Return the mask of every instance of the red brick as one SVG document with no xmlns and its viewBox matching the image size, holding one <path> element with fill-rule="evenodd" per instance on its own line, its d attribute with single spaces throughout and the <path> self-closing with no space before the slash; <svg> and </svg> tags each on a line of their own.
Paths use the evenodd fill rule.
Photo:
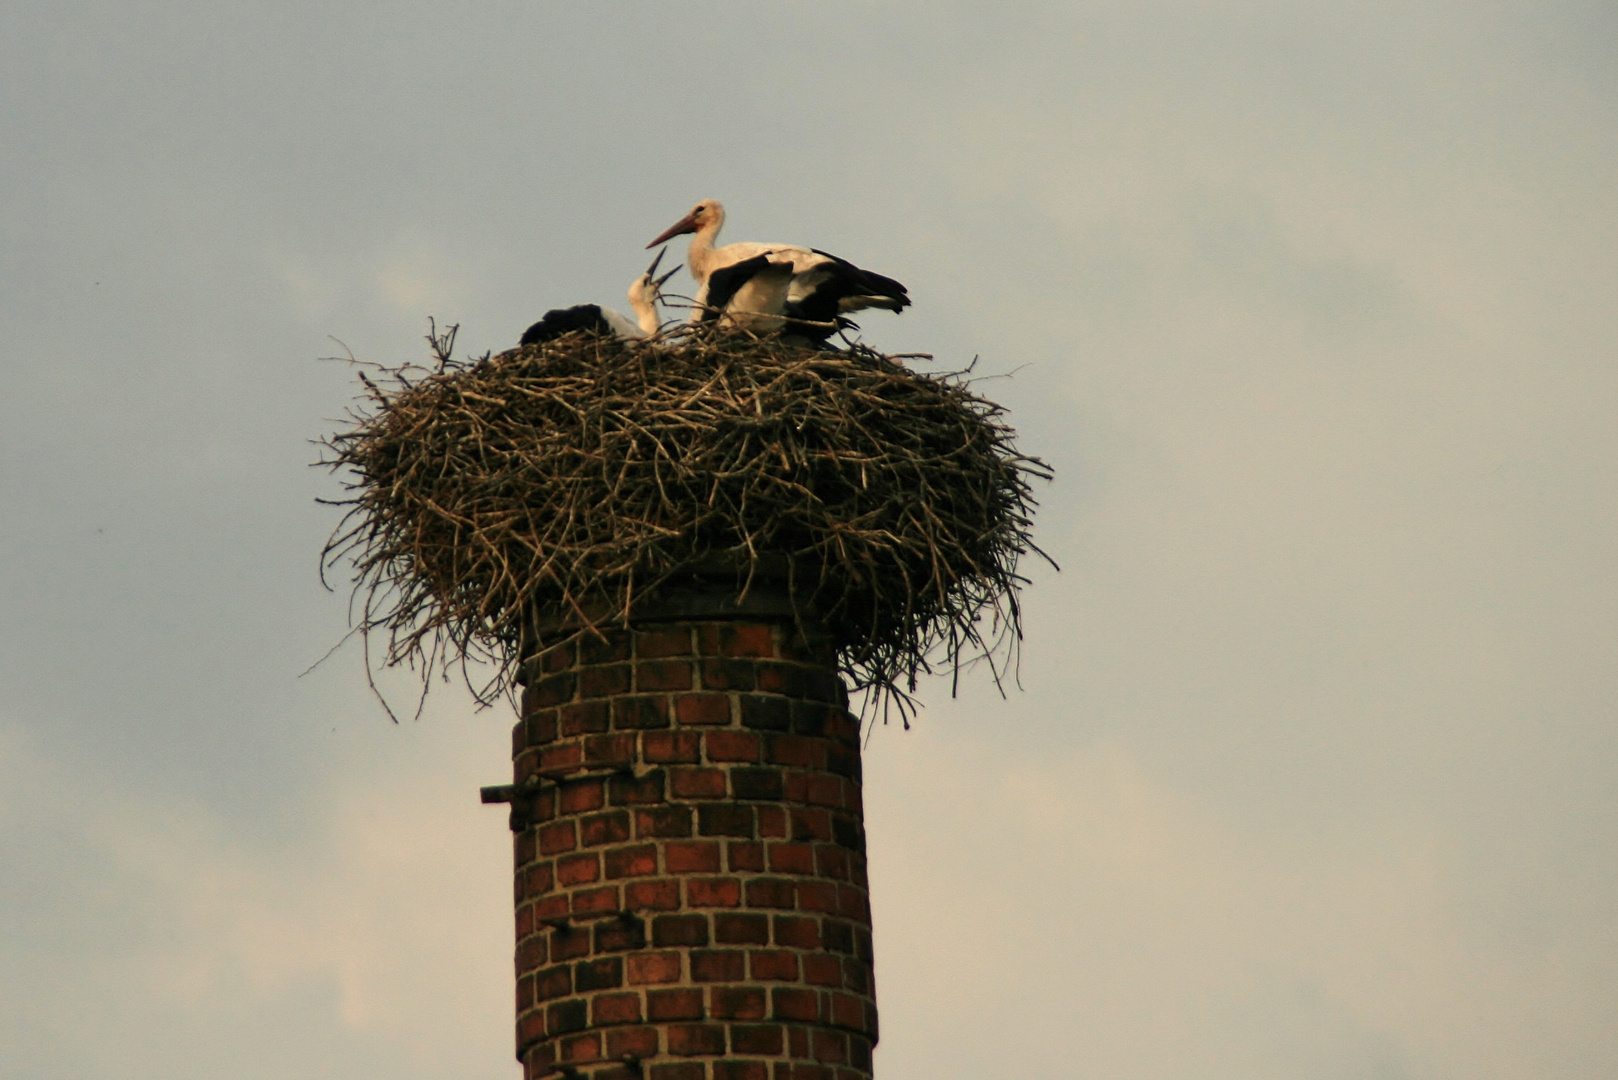
<svg viewBox="0 0 1618 1080">
<path fill-rule="evenodd" d="M 726 778 L 723 770 L 708 768 L 676 768 L 669 771 L 671 791 L 674 797 L 685 799 L 722 798 L 726 795 Z"/>
<path fill-rule="evenodd" d="M 551 961 L 558 962 L 588 955 L 591 950 L 590 934 L 586 929 L 570 927 L 568 929 L 554 931 L 549 937 Z"/>
<path fill-rule="evenodd" d="M 809 1050 L 808 1029 L 801 1027 L 787 1028 L 789 1043 L 788 1053 L 794 1058 L 803 1059 L 809 1057 Z"/>
<path fill-rule="evenodd" d="M 736 982 L 745 979 L 745 954 L 739 950 L 695 950 L 690 953 L 691 981 L 696 982 Z"/>
<path fill-rule="evenodd" d="M 563 705 L 558 710 L 559 733 L 565 737 L 604 733 L 609 730 L 609 710 L 606 701 L 596 700 Z"/>
<path fill-rule="evenodd" d="M 573 644 L 569 643 L 554 646 L 546 649 L 536 658 L 538 669 L 545 673 L 553 673 L 573 666 L 576 661 L 576 650 Z"/>
<path fill-rule="evenodd" d="M 603 782 L 599 779 L 563 783 L 560 790 L 560 807 L 563 813 L 577 814 L 599 809 L 605 805 L 605 794 Z"/>
<path fill-rule="evenodd" d="M 646 1014 L 649 1021 L 662 1021 L 700 1019 L 704 1016 L 702 990 L 693 988 L 647 990 L 646 995 Z"/>
<path fill-rule="evenodd" d="M 670 726 L 667 698 L 662 696 L 619 696 L 611 700 L 613 730 L 650 729 L 662 729 Z"/>
<path fill-rule="evenodd" d="M 678 1063 L 655 1065 L 651 1068 L 649 1080 L 707 1080 L 705 1065 L 701 1063 Z"/>
<path fill-rule="evenodd" d="M 764 872 L 765 866 L 764 845 L 756 842 L 739 842 L 733 841 L 727 843 L 727 861 L 729 869 L 733 872 Z"/>
<path fill-rule="evenodd" d="M 739 697 L 738 702 L 742 726 L 753 730 L 773 732 L 787 732 L 791 726 L 791 702 L 784 698 L 757 694 L 744 694 Z"/>
<path fill-rule="evenodd" d="M 681 694 L 674 699 L 675 714 L 678 722 L 683 725 L 700 726 L 729 724 L 731 719 L 731 705 L 728 697 L 722 694 Z"/>
<path fill-rule="evenodd" d="M 630 820 L 627 812 L 620 810 L 584 817 L 580 822 L 579 828 L 581 845 L 586 846 L 596 846 L 611 843 L 620 843 L 630 838 Z"/>
<path fill-rule="evenodd" d="M 772 764 L 805 768 L 814 768 L 817 756 L 816 751 L 820 749 L 815 740 L 791 735 L 776 734 L 769 737 L 766 758 Z"/>
<path fill-rule="evenodd" d="M 758 735 L 751 732 L 728 730 L 713 730 L 705 735 L 705 746 L 708 758 L 713 762 L 731 762 L 750 763 L 759 761 L 760 741 Z"/>
<path fill-rule="evenodd" d="M 637 917 L 630 917 L 603 920 L 595 924 L 594 933 L 594 949 L 596 953 L 619 951 L 644 948 L 646 944 L 644 921 Z"/>
<path fill-rule="evenodd" d="M 761 1025 L 736 1025 L 731 1028 L 732 1052 L 740 1054 L 777 1055 L 782 1054 L 784 1047 L 783 1031 L 779 1025 L 763 1024 Z"/>
<path fill-rule="evenodd" d="M 751 661 L 737 660 L 710 659 L 702 661 L 700 668 L 703 689 L 729 691 L 751 691 L 754 686 L 754 665 Z"/>
<path fill-rule="evenodd" d="M 828 951 L 851 954 L 855 951 L 853 929 L 849 924 L 833 919 L 822 919 L 821 934 L 824 948 Z"/>
<path fill-rule="evenodd" d="M 681 1056 L 717 1056 L 725 1053 L 725 1035 L 723 1027 L 715 1025 L 694 1025 L 672 1025 L 667 1032 L 668 1053 Z"/>
<path fill-rule="evenodd" d="M 715 1019 L 738 1020 L 762 1020 L 766 1013 L 766 1002 L 764 989 L 757 987 L 715 987 L 710 992 L 711 1014 Z"/>
<path fill-rule="evenodd" d="M 720 836 L 753 839 L 755 829 L 753 807 L 728 802 L 720 803 L 706 803 L 698 805 L 698 832 L 704 836 Z"/>
<path fill-rule="evenodd" d="M 856 753 L 834 747 L 828 747 L 826 754 L 826 771 L 851 780 L 858 780 L 860 775 L 860 768 L 859 759 Z"/>
<path fill-rule="evenodd" d="M 844 806 L 844 782 L 837 777 L 821 774 L 811 774 L 809 781 L 808 802 L 813 804 L 840 808 Z"/>
<path fill-rule="evenodd" d="M 810 917 L 778 915 L 773 918 L 774 941 L 777 945 L 810 951 L 821 950 L 822 944 L 819 920 Z"/>
<path fill-rule="evenodd" d="M 843 984 L 843 965 L 841 959 L 835 955 L 823 953 L 806 954 L 802 959 L 804 979 L 807 983 L 841 988 Z"/>
<path fill-rule="evenodd" d="M 543 923 L 551 918 L 565 918 L 572 909 L 568 903 L 568 898 L 563 895 L 550 895 L 543 900 L 538 900 L 534 906 L 534 923 Z"/>
<path fill-rule="evenodd" d="M 519 1018 L 517 1026 L 517 1040 L 519 1048 L 523 1048 L 544 1037 L 544 1012 L 540 1010 L 528 1013 Z"/>
<path fill-rule="evenodd" d="M 664 852 L 667 868 L 669 873 L 717 872 L 721 869 L 720 846 L 717 841 L 701 842 L 670 842 L 665 845 Z"/>
<path fill-rule="evenodd" d="M 844 916 L 867 924 L 871 922 L 868 898 L 864 890 L 850 885 L 838 885 L 838 912 Z"/>
<path fill-rule="evenodd" d="M 798 956 L 795 952 L 784 950 L 755 950 L 749 953 L 752 979 L 763 981 L 788 981 L 795 982 L 799 980 Z"/>
<path fill-rule="evenodd" d="M 564 965 L 541 970 L 535 977 L 535 996 L 538 1001 L 547 1001 L 567 996 L 572 993 L 571 969 Z"/>
<path fill-rule="evenodd" d="M 534 927 L 533 906 L 526 904 L 516 910 L 515 915 L 515 937 L 519 941 L 533 932 Z"/>
<path fill-rule="evenodd" d="M 547 676 L 530 685 L 524 696 L 525 712 L 556 705 L 573 700 L 577 681 L 572 673 Z"/>
<path fill-rule="evenodd" d="M 669 879 L 650 881 L 638 881 L 626 883 L 624 887 L 624 907 L 628 910 L 677 910 L 680 904 L 680 893 L 678 880 Z"/>
<path fill-rule="evenodd" d="M 531 972 L 544 964 L 548 954 L 547 938 L 541 935 L 534 935 L 526 938 L 518 944 L 515 954 L 516 969 L 518 973 Z"/>
<path fill-rule="evenodd" d="M 547 1034 L 553 1037 L 583 1030 L 588 1026 L 588 1013 L 586 1001 L 579 999 L 570 999 L 553 1003 L 547 1007 Z"/>
<path fill-rule="evenodd" d="M 659 803 L 664 800 L 664 772 L 660 769 L 654 769 L 639 777 L 615 776 L 609 782 L 609 801 L 614 805 L 643 805 Z"/>
<path fill-rule="evenodd" d="M 859 1035 L 849 1035 L 850 1062 L 855 1068 L 870 1073 L 872 1066 L 872 1059 L 871 1054 L 872 1048 L 871 1041 Z M 853 1080 L 868 1080 L 864 1077 L 861 1077 L 856 1074 Z"/>
<path fill-rule="evenodd" d="M 570 912 L 569 898 L 565 895 L 552 895 L 537 901 L 534 905 L 534 917 L 536 924 L 549 919 L 565 918 Z"/>
<path fill-rule="evenodd" d="M 613 849 L 605 853 L 605 872 L 608 879 L 653 875 L 657 873 L 657 849 L 655 844 L 649 844 Z"/>
<path fill-rule="evenodd" d="M 529 745 L 527 741 L 528 731 L 526 721 L 519 720 L 513 727 L 511 732 L 512 742 L 512 755 L 514 759 Z"/>
<path fill-rule="evenodd" d="M 686 882 L 686 902 L 689 907 L 739 907 L 741 902 L 741 884 L 736 878 L 692 878 Z"/>
<path fill-rule="evenodd" d="M 767 1063 L 757 1061 L 746 1061 L 724 1060 L 714 1062 L 713 1071 L 714 1080 L 769 1080 Z"/>
<path fill-rule="evenodd" d="M 639 809 L 635 811 L 636 835 L 641 838 L 689 837 L 692 833 L 692 813 L 688 807 L 667 805 Z"/>
<path fill-rule="evenodd" d="M 517 1013 L 520 1014 L 527 1010 L 535 1003 L 535 982 L 533 976 L 527 976 L 518 979 L 516 986 L 515 1004 Z"/>
<path fill-rule="evenodd" d="M 679 982 L 682 974 L 681 954 L 677 951 L 634 953 L 627 957 L 627 980 L 630 985 L 640 985 Z"/>
<path fill-rule="evenodd" d="M 641 1058 L 654 1057 L 659 1051 L 659 1032 L 657 1028 L 642 1027 L 629 1029 L 617 1029 L 606 1033 L 606 1058 L 621 1060 L 626 1054 Z"/>
<path fill-rule="evenodd" d="M 641 692 L 673 691 L 688 690 L 693 686 L 692 667 L 689 662 L 677 660 L 648 660 L 635 665 L 636 689 Z"/>
<path fill-rule="evenodd" d="M 593 1000 L 591 1007 L 592 1024 L 599 1026 L 642 1022 L 640 995 L 637 993 L 602 994 Z"/>
<path fill-rule="evenodd" d="M 785 837 L 789 835 L 785 808 L 780 806 L 758 806 L 757 811 L 759 836 L 764 837 Z"/>
<path fill-rule="evenodd" d="M 581 1064 L 600 1060 L 600 1034 L 595 1031 L 576 1035 L 563 1040 L 560 1047 L 560 1056 L 564 1061 Z"/>
<path fill-rule="evenodd" d="M 746 885 L 747 906 L 758 908 L 793 909 L 795 905 L 795 891 L 791 879 L 766 878 L 749 880 Z"/>
<path fill-rule="evenodd" d="M 539 758 L 539 769 L 547 774 L 577 767 L 583 763 L 583 745 L 575 741 L 542 749 Z"/>
<path fill-rule="evenodd" d="M 629 692 L 631 685 L 631 670 L 629 664 L 616 664 L 581 669 L 578 680 L 580 698 L 597 698 L 612 697 Z"/>
<path fill-rule="evenodd" d="M 692 915 L 657 915 L 653 921 L 653 942 L 659 947 L 686 946 L 700 946 L 708 944 L 708 920 L 706 915 L 696 914 Z"/>
<path fill-rule="evenodd" d="M 847 993 L 835 992 L 831 994 L 831 1022 L 839 1026 L 855 1030 L 864 1030 L 866 1014 L 866 1004 L 865 999 Z"/>
<path fill-rule="evenodd" d="M 530 712 L 525 709 L 523 725 L 527 728 L 526 742 L 528 747 L 535 748 L 541 747 L 557 739 L 557 722 L 555 708 L 549 708 Z"/>
<path fill-rule="evenodd" d="M 529 866 L 524 872 L 524 880 L 523 895 L 529 897 L 534 897 L 542 895 L 554 887 L 554 873 L 552 863 L 545 862 Z"/>
<path fill-rule="evenodd" d="M 813 880 L 799 882 L 797 888 L 798 905 L 802 910 L 822 912 L 828 914 L 837 914 L 839 910 L 839 901 L 836 883 L 827 881 Z"/>
<path fill-rule="evenodd" d="M 557 863 L 557 878 L 562 885 L 567 886 L 585 884 L 599 880 L 600 876 L 599 855 L 592 853 L 562 857 Z"/>
<path fill-rule="evenodd" d="M 717 651 L 719 655 L 729 657 L 773 658 L 775 654 L 772 627 L 762 624 L 726 623 L 717 625 Z"/>
<path fill-rule="evenodd" d="M 605 912 L 617 912 L 620 908 L 618 889 L 615 885 L 597 888 L 580 890 L 572 894 L 572 909 L 575 914 L 591 914 Z"/>
<path fill-rule="evenodd" d="M 725 944 L 768 944 L 769 935 L 768 918 L 763 914 L 723 913 L 713 915 L 713 928 L 715 942 Z"/>
<path fill-rule="evenodd" d="M 585 739 L 585 760 L 588 765 L 605 765 L 628 766 L 634 762 L 636 735 L 631 732 L 610 735 L 594 735 Z"/>
<path fill-rule="evenodd" d="M 643 756 L 648 763 L 695 764 L 701 761 L 701 733 L 693 731 L 647 731 L 641 736 Z"/>
<path fill-rule="evenodd" d="M 776 987 L 771 990 L 773 1017 L 777 1019 L 803 1021 L 817 1021 L 820 1017 L 818 994 L 814 991 Z"/>
<path fill-rule="evenodd" d="M 798 843 L 773 843 L 768 846 L 769 852 L 769 868 L 772 872 L 811 875 L 815 873 L 814 851 L 810 845 Z"/>
<path fill-rule="evenodd" d="M 732 796 L 737 799 L 771 801 L 779 801 L 785 796 L 782 770 L 767 768 L 734 768 L 730 772 Z"/>
<path fill-rule="evenodd" d="M 831 815 L 827 810 L 819 808 L 793 808 L 791 812 L 792 838 L 797 841 L 831 841 L 834 837 L 834 832 Z"/>
<path fill-rule="evenodd" d="M 623 957 L 608 957 L 581 962 L 574 965 L 574 983 L 577 990 L 581 994 L 593 991 L 615 989 L 623 985 Z"/>
<path fill-rule="evenodd" d="M 642 631 L 636 634 L 636 655 L 640 658 L 655 658 L 688 655 L 692 654 L 692 633 L 690 627 L 678 626 Z"/>
<path fill-rule="evenodd" d="M 835 845 L 821 844 L 814 847 L 816 871 L 820 876 L 844 882 L 849 881 L 851 877 L 849 853 L 844 849 Z"/>
<path fill-rule="evenodd" d="M 565 820 L 542 826 L 538 831 L 540 849 L 544 854 L 549 855 L 573 850 L 577 845 L 575 821 Z"/>
<path fill-rule="evenodd" d="M 811 1033 L 812 1048 L 815 1059 L 820 1062 L 836 1064 L 847 1063 L 847 1040 L 845 1035 L 840 1032 L 825 1030 L 817 1030 Z"/>
<path fill-rule="evenodd" d="M 631 638 L 623 632 L 610 630 L 601 634 L 589 633 L 580 638 L 578 645 L 578 663 L 586 665 L 602 664 L 617 661 L 627 660 L 630 656 Z"/>
</svg>

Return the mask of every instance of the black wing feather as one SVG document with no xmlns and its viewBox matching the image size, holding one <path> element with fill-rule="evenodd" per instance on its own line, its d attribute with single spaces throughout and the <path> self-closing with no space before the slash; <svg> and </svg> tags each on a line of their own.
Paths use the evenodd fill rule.
<svg viewBox="0 0 1618 1080">
<path fill-rule="evenodd" d="M 586 304 L 563 309 L 554 309 L 545 313 L 541 320 L 533 324 L 525 331 L 520 340 L 520 345 L 532 345 L 552 340 L 576 331 L 590 331 L 606 334 L 612 334 L 612 328 L 603 315 L 599 305 Z"/>
</svg>

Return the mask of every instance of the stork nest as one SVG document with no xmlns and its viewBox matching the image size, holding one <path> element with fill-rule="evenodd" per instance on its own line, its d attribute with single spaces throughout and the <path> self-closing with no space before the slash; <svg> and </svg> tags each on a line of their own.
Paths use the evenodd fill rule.
<svg viewBox="0 0 1618 1080">
<path fill-rule="evenodd" d="M 1014 661 L 1020 636 L 1020 559 L 1033 552 L 1031 481 L 1052 477 L 1045 463 L 1018 453 L 1002 408 L 973 391 L 969 371 L 927 376 L 860 345 L 845 352 L 817 351 L 735 333 L 695 332 L 670 342 L 633 343 L 582 333 L 469 361 L 451 359 L 453 335 L 433 339 L 436 364 L 377 367 L 345 428 L 325 439 L 322 464 L 344 475 L 346 513 L 323 549 L 322 570 L 352 560 L 355 631 L 365 640 L 368 675 L 374 638 L 386 640 L 381 666 L 409 666 L 427 681 L 456 667 L 485 705 L 508 693 L 539 643 L 534 629 L 546 612 L 553 632 L 577 635 L 628 623 L 639 602 L 698 565 L 733 565 L 743 593 L 772 565 L 784 565 L 795 617 L 829 634 L 851 689 L 875 689 L 867 699 L 910 713 L 918 674 L 987 660 L 998 684 Z"/>
</svg>

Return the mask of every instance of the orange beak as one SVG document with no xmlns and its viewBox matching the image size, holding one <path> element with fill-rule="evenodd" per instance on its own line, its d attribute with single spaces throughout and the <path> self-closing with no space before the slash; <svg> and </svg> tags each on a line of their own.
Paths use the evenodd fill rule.
<svg viewBox="0 0 1618 1080">
<path fill-rule="evenodd" d="M 647 249 L 665 242 L 678 235 L 697 232 L 699 227 L 694 214 L 685 217 L 670 227 L 647 245 Z"/>
</svg>

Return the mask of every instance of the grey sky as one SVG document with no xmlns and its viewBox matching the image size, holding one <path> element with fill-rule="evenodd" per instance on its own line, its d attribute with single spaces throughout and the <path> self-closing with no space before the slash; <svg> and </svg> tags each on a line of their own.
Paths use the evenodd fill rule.
<svg viewBox="0 0 1618 1080">
<path fill-rule="evenodd" d="M 1577 1080 L 1618 1074 L 1618 195 L 1618 15 L 1604 3 L 884 5 L 219 4 L 53 2 L 0 12 L 0 1066 L 19 1080 L 511 1077 L 508 834 L 474 792 L 506 770 L 506 717 L 444 692 L 420 723 L 392 727 L 368 700 L 354 649 L 299 677 L 346 629 L 344 603 L 314 578 L 333 482 L 306 464 L 353 391 L 331 335 L 367 359 L 420 357 L 427 315 L 463 323 L 463 348 L 502 348 L 548 306 L 621 299 L 649 239 L 704 196 L 726 201 L 729 238 L 812 242 L 907 283 L 916 308 L 864 320 L 871 343 L 1015 376 L 987 384 L 1059 477 L 1045 493 L 1039 533 L 1064 572 L 1035 570 L 1020 693 L 929 683 L 916 731 L 877 730 L 866 764 L 885 1080 L 1020 1075 L 1126 1080 Z"/>
</svg>

